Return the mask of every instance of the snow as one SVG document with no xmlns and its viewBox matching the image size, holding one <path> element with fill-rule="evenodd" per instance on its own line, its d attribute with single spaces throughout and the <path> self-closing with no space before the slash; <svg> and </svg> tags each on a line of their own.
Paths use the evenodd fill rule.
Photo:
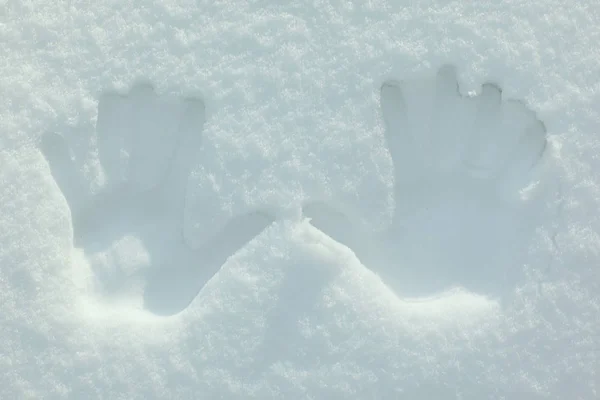
<svg viewBox="0 0 600 400">
<path fill-rule="evenodd" d="M 429 399 L 589 399 L 598 398 L 598 341 L 600 337 L 600 214 L 599 114 L 600 104 L 600 13 L 594 1 L 567 3 L 549 0 L 456 2 L 330 1 L 297 2 L 255 1 L 162 1 L 155 2 L 5 1 L 0 6 L 0 258 L 0 398 L 100 398 L 123 399 L 184 398 Z"/>
</svg>

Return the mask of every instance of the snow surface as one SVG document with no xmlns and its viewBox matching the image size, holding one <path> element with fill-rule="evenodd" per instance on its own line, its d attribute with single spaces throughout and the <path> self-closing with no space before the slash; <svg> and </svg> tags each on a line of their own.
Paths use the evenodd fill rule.
<svg viewBox="0 0 600 400">
<path fill-rule="evenodd" d="M 600 9 L 594 2 L 522 1 L 435 2 L 349 1 L 280 2 L 272 1 L 69 2 L 0 2 L 0 306 L 0 398 L 13 399 L 220 399 L 596 399 L 600 388 L 600 213 Z"/>
</svg>

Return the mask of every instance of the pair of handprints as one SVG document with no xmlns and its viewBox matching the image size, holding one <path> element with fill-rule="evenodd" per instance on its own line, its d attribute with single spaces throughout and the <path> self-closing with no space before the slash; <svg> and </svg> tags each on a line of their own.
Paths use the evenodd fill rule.
<svg viewBox="0 0 600 400">
<path fill-rule="evenodd" d="M 528 174 L 541 158 L 546 147 L 546 131 L 542 122 L 521 102 L 502 99 L 501 90 L 494 84 L 485 84 L 477 96 L 461 96 L 455 69 L 450 66 L 442 66 L 434 79 L 384 83 L 380 89 L 381 109 L 388 147 L 394 166 L 396 208 L 388 230 L 374 236 L 365 234 L 349 216 L 341 214 L 335 204 L 315 202 L 300 205 L 313 225 L 335 240 L 349 247 L 365 266 L 377 273 L 399 296 L 410 297 L 430 294 L 458 285 L 490 295 L 518 275 L 517 255 L 527 238 L 526 204 L 515 195 L 529 180 Z M 51 171 L 71 210 L 74 246 L 82 250 L 94 268 L 104 294 L 118 293 L 134 281 L 141 287 L 145 307 L 156 314 L 171 315 L 186 308 L 229 257 L 268 227 L 276 219 L 265 208 L 233 218 L 198 247 L 186 243 L 183 226 L 189 173 L 198 161 L 205 115 L 203 100 L 195 98 L 170 100 L 158 97 L 150 85 L 136 85 L 127 96 L 106 93 L 99 100 L 96 140 L 98 156 L 106 181 L 102 189 L 92 195 L 86 188 L 85 180 L 75 167 L 67 141 L 60 135 L 50 132 L 43 137 L 41 148 Z"/>
</svg>

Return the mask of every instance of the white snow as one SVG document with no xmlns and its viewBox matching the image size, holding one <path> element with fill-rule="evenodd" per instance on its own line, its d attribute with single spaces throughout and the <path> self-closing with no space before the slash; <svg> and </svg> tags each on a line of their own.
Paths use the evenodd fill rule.
<svg viewBox="0 0 600 400">
<path fill-rule="evenodd" d="M 24 2 L 8 0 L 0 5 L 0 399 L 251 399 L 593 399 L 598 397 L 600 340 L 600 113 L 600 10 L 593 0 L 568 3 L 550 0 L 453 2 L 364 1 L 186 1 Z"/>
</svg>

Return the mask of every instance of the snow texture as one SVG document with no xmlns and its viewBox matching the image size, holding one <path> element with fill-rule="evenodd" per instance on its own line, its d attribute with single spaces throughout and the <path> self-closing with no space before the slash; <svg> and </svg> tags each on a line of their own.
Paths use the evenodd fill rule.
<svg viewBox="0 0 600 400">
<path fill-rule="evenodd" d="M 18 399 L 594 399 L 599 397 L 600 285 L 600 113 L 600 11 L 594 1 L 393 1 L 193 1 L 18 2 L 0 2 L 0 319 L 0 399 Z"/>
</svg>

